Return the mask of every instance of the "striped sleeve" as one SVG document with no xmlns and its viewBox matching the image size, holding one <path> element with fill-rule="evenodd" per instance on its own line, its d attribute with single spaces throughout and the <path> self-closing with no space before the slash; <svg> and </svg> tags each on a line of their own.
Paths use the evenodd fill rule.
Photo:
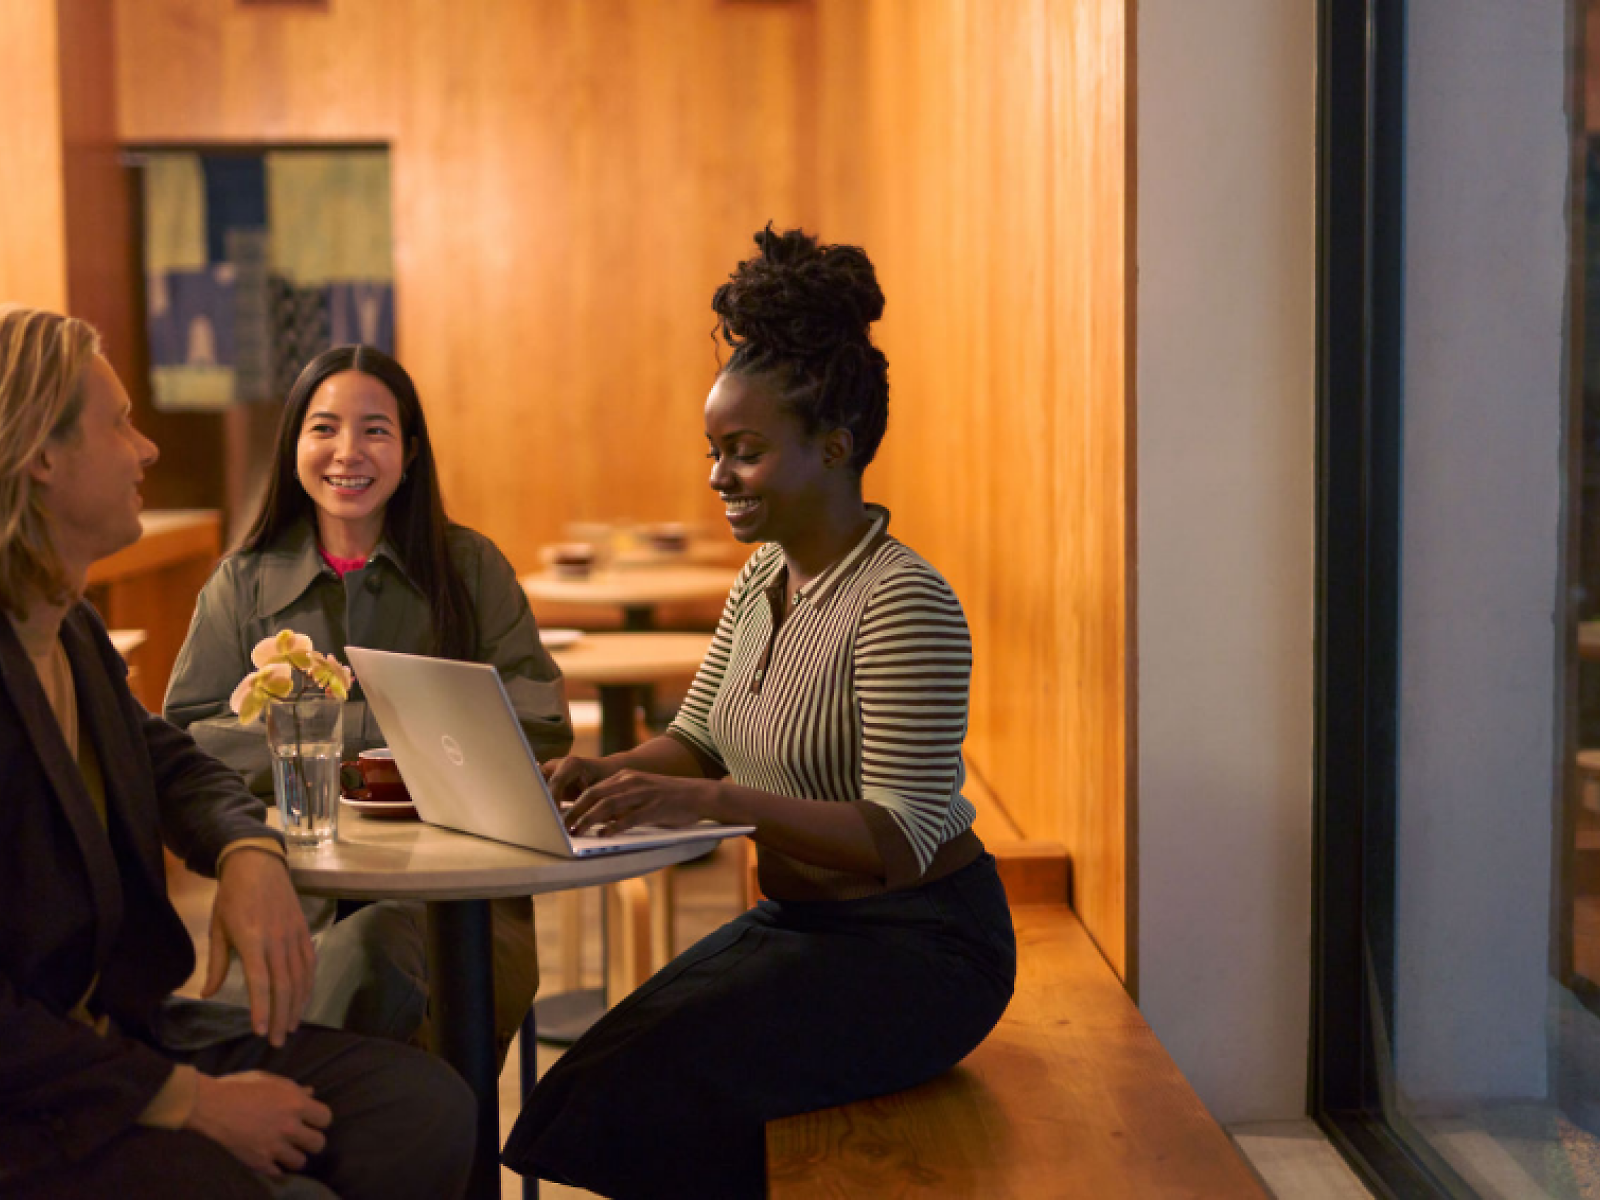
<svg viewBox="0 0 1600 1200">
<path fill-rule="evenodd" d="M 896 572 L 879 583 L 861 619 L 854 658 L 855 687 L 860 707 L 862 799 L 886 812 L 911 854 L 882 838 L 888 823 L 868 815 L 868 823 L 884 854 L 890 888 L 920 878 L 960 813 L 954 812 L 962 779 L 961 750 L 966 731 L 972 659 L 970 637 L 964 614 L 951 588 L 934 570 L 922 565 L 916 570 Z"/>
<path fill-rule="evenodd" d="M 711 710 L 721 688 L 732 651 L 734 634 L 745 595 L 763 557 L 758 551 L 741 571 L 730 591 L 710 646 L 678 711 L 666 733 L 685 746 L 699 762 L 703 773 L 709 778 L 719 778 L 729 773 L 726 763 L 717 747 L 710 731 Z"/>
</svg>

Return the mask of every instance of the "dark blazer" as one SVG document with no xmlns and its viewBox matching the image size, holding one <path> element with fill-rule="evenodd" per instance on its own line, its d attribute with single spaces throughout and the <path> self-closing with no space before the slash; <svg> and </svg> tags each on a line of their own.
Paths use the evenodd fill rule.
<svg viewBox="0 0 1600 1200">
<path fill-rule="evenodd" d="M 248 793 L 238 774 L 200 751 L 188 735 L 143 709 L 127 688 L 125 667 L 91 606 L 83 602 L 69 613 L 60 632 L 74 678 L 82 737 L 91 738 L 105 778 L 107 823 L 103 828 L 34 669 L 9 621 L 0 616 L 0 1188 L 10 1179 L 87 1155 L 132 1125 L 174 1067 L 153 1043 L 150 1027 L 161 1002 L 192 973 L 195 961 L 190 937 L 166 895 L 163 842 L 201 874 L 214 875 L 220 849 L 238 838 L 267 836 L 263 804 Z M 103 1037 L 67 1015 L 99 974 L 94 1010 L 112 1017 L 113 1032 Z"/>
</svg>

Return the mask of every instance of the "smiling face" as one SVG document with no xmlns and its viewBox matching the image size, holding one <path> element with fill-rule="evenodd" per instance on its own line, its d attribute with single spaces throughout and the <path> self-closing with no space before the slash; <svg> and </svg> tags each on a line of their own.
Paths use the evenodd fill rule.
<svg viewBox="0 0 1600 1200">
<path fill-rule="evenodd" d="M 316 508 L 321 542 L 332 554 L 369 555 L 382 534 L 386 506 L 400 484 L 411 455 L 404 443 L 397 401 L 387 387 L 376 378 L 357 371 L 343 371 L 324 379 L 310 399 L 297 441 L 297 477 Z"/>
<path fill-rule="evenodd" d="M 41 495 L 54 547 L 70 576 L 85 574 L 90 564 L 138 541 L 142 531 L 139 515 L 143 503 L 139 490 L 146 469 L 158 459 L 158 448 L 132 425 L 130 402 L 112 367 L 97 353 L 84 374 L 82 411 L 73 429 L 46 444 L 33 468 L 33 477 Z"/>
<path fill-rule="evenodd" d="M 801 425 L 757 379 L 723 373 L 712 388 L 705 407 L 705 427 L 712 463 L 710 486 L 723 497 L 725 513 L 735 538 L 742 543 L 773 541 L 788 545 L 805 539 L 828 508 L 842 481 L 838 450 L 828 434 L 808 435 Z"/>
</svg>

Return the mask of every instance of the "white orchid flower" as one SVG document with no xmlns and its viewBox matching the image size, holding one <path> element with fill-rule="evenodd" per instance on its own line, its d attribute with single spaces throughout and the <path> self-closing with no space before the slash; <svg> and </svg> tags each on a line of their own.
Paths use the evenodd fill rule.
<svg viewBox="0 0 1600 1200">
<path fill-rule="evenodd" d="M 323 688 L 325 692 L 341 700 L 346 700 L 354 680 L 352 671 L 332 656 L 313 651 L 310 655 L 310 663 L 308 672 L 313 682 Z"/>
<path fill-rule="evenodd" d="M 230 708 L 237 714 L 243 724 L 252 723 L 259 717 L 270 699 L 288 697 L 294 689 L 293 671 L 287 663 L 273 662 L 246 676 L 236 688 L 230 699 Z"/>
<path fill-rule="evenodd" d="M 296 633 L 292 630 L 285 629 L 271 637 L 263 639 L 256 645 L 251 654 L 251 662 L 258 668 L 265 668 L 274 664 L 285 664 L 299 671 L 310 671 L 313 643 L 308 636 Z"/>
</svg>

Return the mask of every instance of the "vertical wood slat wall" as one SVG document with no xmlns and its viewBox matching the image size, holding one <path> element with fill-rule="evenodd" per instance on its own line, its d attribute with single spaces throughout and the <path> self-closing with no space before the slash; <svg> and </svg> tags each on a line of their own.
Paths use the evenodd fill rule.
<svg viewBox="0 0 1600 1200">
<path fill-rule="evenodd" d="M 895 510 L 895 530 L 950 577 L 970 615 L 976 652 L 971 757 L 1027 834 L 1064 840 L 1074 858 L 1076 907 L 1109 961 L 1128 974 L 1131 823 L 1126 773 L 1128 624 L 1126 239 L 1129 33 L 1124 5 L 1103 0 L 834 0 L 765 4 L 704 0 L 498 0 L 447 6 L 428 0 L 341 0 L 324 11 L 240 7 L 231 0 L 117 0 L 118 123 L 125 142 L 375 140 L 391 143 L 400 353 L 425 396 L 453 512 L 496 539 L 521 568 L 573 518 L 720 519 L 706 484 L 699 412 L 714 369 L 708 297 L 768 219 L 868 246 L 890 299 L 880 338 L 891 360 L 892 428 L 868 491 Z"/>
<path fill-rule="evenodd" d="M 1124 7 L 1095 0 L 829 0 L 818 7 L 819 226 L 832 238 L 869 246 L 889 299 L 880 339 L 891 361 L 891 427 L 871 489 L 892 506 L 899 534 L 948 575 L 972 625 L 976 659 L 969 749 L 973 761 L 1026 834 L 1064 841 L 1074 860 L 1074 904 L 1105 956 L 1125 978 L 1129 973 L 1130 804 L 1126 779 L 1128 623 L 1126 380 L 1127 41 Z"/>
<path fill-rule="evenodd" d="M 106 354 L 126 380 L 140 426 L 163 447 L 165 462 L 146 482 L 144 493 L 149 507 L 206 507 L 216 505 L 223 475 L 216 451 L 221 420 L 214 414 L 153 413 L 142 385 L 146 360 L 139 317 L 133 197 L 120 157 L 116 80 L 114 0 L 9 0 L 0 6 L 0 78 L 7 82 L 8 117 L 0 134 L 0 300 L 71 312 L 97 325 Z"/>
<path fill-rule="evenodd" d="M 62 128 L 56 0 L 14 0 L 0 8 L 0 78 L 6 81 L 8 118 L 0 123 L 0 277 L 0 301 L 63 309 L 67 298 Z"/>
<path fill-rule="evenodd" d="M 391 145 L 399 352 L 427 404 L 451 510 L 492 537 L 524 568 L 571 518 L 720 520 L 706 480 L 700 410 L 715 370 L 707 299 L 765 219 L 797 220 L 794 144 L 798 10 L 706 0 L 495 0 L 448 6 L 432 0 L 341 0 L 324 11 L 240 7 L 231 0 L 119 0 L 121 130 L 129 142 L 380 140 Z"/>
</svg>

